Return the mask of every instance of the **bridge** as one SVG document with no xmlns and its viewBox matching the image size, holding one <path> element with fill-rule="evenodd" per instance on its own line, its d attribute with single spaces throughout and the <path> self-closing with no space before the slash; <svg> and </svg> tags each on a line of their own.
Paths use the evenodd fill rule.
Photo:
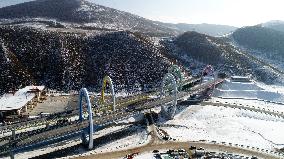
<svg viewBox="0 0 284 159">
<path fill-rule="evenodd" d="M 103 80 L 101 96 L 98 102 L 100 106 L 95 105 L 91 103 L 89 92 L 86 88 L 81 88 L 79 95 L 79 104 L 78 109 L 54 114 L 46 117 L 24 121 L 1 127 L 0 134 L 0 156 L 5 156 L 10 155 L 12 159 L 15 153 L 23 152 L 32 150 L 41 146 L 48 145 L 66 140 L 67 139 L 74 136 L 81 136 L 83 145 L 84 145 L 89 149 L 93 149 L 93 133 L 98 129 L 102 127 L 133 116 L 149 112 L 155 108 L 161 108 L 161 114 L 166 118 L 171 119 L 174 117 L 178 102 L 180 99 L 212 89 L 217 85 L 223 82 L 223 79 L 216 79 L 201 83 L 202 77 L 190 78 L 185 78 L 177 66 L 173 66 L 164 77 L 161 83 L 161 89 L 156 89 L 150 93 L 145 93 L 124 99 L 115 99 L 114 84 L 111 78 L 106 76 Z M 105 93 L 108 83 L 111 94 L 111 102 L 107 103 L 105 99 Z M 152 94 L 160 97 L 158 98 L 151 98 Z M 129 109 L 128 105 L 135 105 Z"/>
</svg>

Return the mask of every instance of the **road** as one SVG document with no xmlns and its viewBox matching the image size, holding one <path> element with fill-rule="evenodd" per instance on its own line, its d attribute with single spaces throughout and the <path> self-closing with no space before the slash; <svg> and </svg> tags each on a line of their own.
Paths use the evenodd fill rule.
<svg viewBox="0 0 284 159">
<path fill-rule="evenodd" d="M 53 119 L 47 119 L 49 118 L 45 117 L 38 119 L 30 119 L 30 120 L 12 124 L 11 125 L 3 126 L 1 127 L 0 134 L 2 133 L 6 133 L 10 131 L 15 129 L 16 130 L 26 129 L 32 127 L 36 127 L 40 125 L 46 125 L 46 123 L 51 122 L 56 122 L 59 120 L 60 120 L 72 117 L 75 115 L 79 114 L 79 108 L 74 110 L 70 110 L 71 112 L 70 114 L 60 115 L 62 117 Z M 123 108 L 128 105 L 132 104 L 138 101 L 143 101 L 148 99 L 148 97 L 156 93 L 157 92 L 152 92 L 154 93 L 146 94 L 147 93 L 136 95 L 131 97 L 121 98 L 117 98 L 117 108 Z M 108 109 L 111 105 L 112 104 L 107 104 L 100 110 Z M 189 79 L 185 82 L 194 82 L 199 79 Z"/>
<path fill-rule="evenodd" d="M 137 152 L 141 153 L 146 152 L 150 152 L 150 153 L 154 150 L 173 149 L 177 149 L 181 148 L 186 150 L 191 146 L 199 147 L 203 147 L 206 150 L 218 152 L 221 151 L 230 153 L 235 154 L 240 154 L 248 156 L 255 156 L 259 158 L 266 159 L 283 159 L 283 157 L 267 154 L 263 152 L 259 152 L 247 149 L 245 149 L 223 145 L 212 144 L 208 143 L 196 142 L 167 142 L 165 143 L 157 144 L 142 146 L 143 147 L 134 148 L 127 150 L 118 151 L 92 155 L 88 156 L 74 158 L 77 159 L 111 159 L 122 158 L 129 154 L 135 153 Z"/>
<path fill-rule="evenodd" d="M 68 113 L 63 114 L 58 117 L 50 119 L 47 117 L 45 117 L 37 119 L 33 119 L 26 121 L 9 125 L 1 127 L 0 134 L 8 133 L 12 131 L 13 130 L 19 131 L 27 129 L 26 130 L 28 131 L 31 127 L 35 127 L 44 126 L 48 124 L 51 125 L 52 122 L 53 124 L 60 120 L 67 119 L 69 119 L 75 116 L 78 116 L 79 112 L 79 107 L 78 109 L 72 110 L 70 110 L 70 113 L 66 114 Z M 121 109 L 131 104 L 141 101 L 146 101 L 150 95 L 154 94 L 152 93 L 150 94 L 141 94 L 134 96 L 126 98 L 118 98 L 117 103 L 117 108 Z M 110 109 L 108 108 L 112 105 L 107 103 L 105 107 L 99 109 L 101 111 L 105 109 Z M 92 111 L 96 111 L 98 109 L 96 109 Z"/>
<path fill-rule="evenodd" d="M 148 144 L 146 145 L 126 150 L 116 151 L 109 152 L 80 157 L 76 157 L 75 159 L 104 159 L 108 158 L 111 159 L 122 158 L 126 156 L 127 155 L 139 152 L 140 153 L 152 153 L 153 150 L 177 149 L 183 149 L 188 150 L 189 146 L 201 147 L 208 151 L 220 152 L 220 151 L 229 153 L 234 154 L 241 154 L 247 156 L 255 156 L 259 158 L 268 159 L 281 159 L 281 157 L 263 152 L 250 149 L 247 149 L 239 147 L 227 145 L 222 144 L 224 145 L 214 143 L 198 142 L 188 141 L 190 142 L 180 142 L 162 141 L 157 135 L 156 129 L 154 125 L 151 125 L 147 127 L 152 131 L 150 132 L 151 138 Z"/>
<path fill-rule="evenodd" d="M 121 158 L 129 154 L 137 152 L 141 153 L 144 152 L 151 152 L 156 149 L 175 149 L 182 148 L 187 150 L 190 146 L 201 147 L 211 151 L 222 151 L 235 154 L 241 154 L 249 156 L 256 156 L 260 158 L 278 159 L 282 158 L 273 155 L 262 152 L 244 148 L 227 145 L 220 145 L 212 143 L 198 142 L 168 142 L 160 140 L 155 132 L 155 127 L 153 124 L 150 128 L 151 132 L 152 130 L 151 137 L 152 136 L 150 141 L 147 145 L 127 150 L 98 154 L 82 157 L 78 157 L 78 159 L 89 159 L 94 158 L 98 159 L 113 158 Z M 141 107 L 130 112 L 127 112 L 119 110 L 105 115 L 101 117 L 94 117 L 94 124 L 102 124 L 115 121 L 116 120 L 126 118 L 135 114 L 146 112 L 150 109 L 161 106 L 165 103 L 168 103 L 172 101 L 172 97 L 165 97 L 167 98 L 158 99 L 142 105 Z M 63 127 L 35 135 L 21 141 L 16 145 L 21 146 L 31 144 L 31 143 L 40 141 L 72 132 L 81 130 L 89 125 L 88 121 L 83 121 L 85 122 L 75 124 L 68 126 Z M 272 114 L 277 112 L 264 111 L 256 108 L 251 107 L 247 107 L 240 105 L 233 105 L 220 103 L 206 102 L 202 102 L 201 106 L 202 105 L 224 106 L 229 107 L 238 108 L 255 111 L 260 111 L 268 114 L 275 115 L 279 116 L 279 114 Z M 207 83 L 193 87 L 189 92 L 180 92 L 178 95 L 178 99 L 183 98 L 191 94 L 197 93 L 213 84 L 211 83 Z"/>
<path fill-rule="evenodd" d="M 131 116 L 147 112 L 153 108 L 158 107 L 160 107 L 166 103 L 170 103 L 173 99 L 173 97 L 172 96 L 168 96 L 164 98 L 157 99 L 148 103 L 146 103 L 135 109 L 129 112 L 122 109 L 119 109 L 114 112 L 112 112 L 108 114 L 103 114 L 102 116 L 98 117 L 94 116 L 94 124 L 97 125 L 101 125 L 114 122 L 114 121 L 119 120 L 125 119 Z M 24 146 L 40 142 L 61 136 L 78 131 L 79 131 L 89 126 L 88 120 L 83 121 L 83 122 L 61 127 L 59 128 L 50 130 L 36 134 L 28 135 L 26 135 L 16 140 L 16 147 Z M 218 79 L 213 81 L 208 82 L 192 87 L 190 91 L 188 92 L 179 92 L 177 96 L 179 100 L 180 99 L 190 95 L 193 94 L 200 92 L 212 86 L 213 84 L 222 82 L 223 80 Z M 26 123 L 19 123 L 16 125 L 20 127 L 24 125 L 21 124 L 24 124 L 26 126 L 30 124 L 29 122 L 24 122 Z M 40 122 L 45 123 L 46 123 L 46 119 L 41 119 Z M 38 121 L 34 123 L 33 124 L 39 125 Z M 5 128 L 10 128 L 10 126 L 9 126 Z M 0 146 L 4 146 L 6 145 L 2 145 Z"/>
</svg>

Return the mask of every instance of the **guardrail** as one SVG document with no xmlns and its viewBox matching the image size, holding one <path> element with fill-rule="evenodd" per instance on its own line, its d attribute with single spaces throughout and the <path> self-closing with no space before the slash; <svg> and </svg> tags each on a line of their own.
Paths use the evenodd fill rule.
<svg viewBox="0 0 284 159">
<path fill-rule="evenodd" d="M 265 153 L 270 155 L 274 155 L 278 157 L 282 157 L 282 158 L 284 157 L 284 153 L 282 153 L 278 151 L 274 151 L 262 148 L 257 148 L 259 147 L 252 146 L 241 144 L 234 143 L 230 142 L 224 142 L 226 141 L 220 142 L 219 142 L 212 140 L 211 141 L 205 140 L 200 140 L 195 142 L 202 142 L 214 144 L 227 146 L 231 147 L 235 147 L 245 149 L 252 150 L 256 152 Z"/>
<path fill-rule="evenodd" d="M 201 105 L 204 106 L 208 105 L 222 107 L 220 106 L 225 107 L 226 107 L 242 109 L 251 111 L 258 112 L 270 115 L 277 117 L 282 118 L 284 119 L 284 112 L 281 112 L 272 110 L 272 111 L 269 109 L 262 108 L 262 109 L 259 107 L 252 106 L 240 104 L 239 105 L 235 104 L 229 104 L 228 102 L 222 103 L 218 101 L 214 102 L 206 101 L 205 102 L 201 102 Z"/>
<path fill-rule="evenodd" d="M 234 99 L 249 100 L 255 100 L 263 102 L 271 103 L 280 105 L 284 105 L 284 103 L 280 102 L 271 101 L 262 99 L 254 98 L 243 98 L 235 97 L 237 98 L 227 97 L 219 97 L 221 96 L 217 97 L 217 98 L 224 99 Z"/>
</svg>

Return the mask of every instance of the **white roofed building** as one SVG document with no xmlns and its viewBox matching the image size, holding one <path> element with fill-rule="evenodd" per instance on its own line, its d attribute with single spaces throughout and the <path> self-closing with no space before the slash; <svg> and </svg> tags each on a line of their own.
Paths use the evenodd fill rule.
<svg viewBox="0 0 284 159">
<path fill-rule="evenodd" d="M 27 106 L 30 101 L 34 100 L 39 101 L 40 95 L 41 97 L 41 93 L 45 88 L 45 86 L 27 86 L 13 93 L 7 93 L 2 96 L 0 96 L 0 110 L 2 117 L 3 115 L 3 113 L 12 112 L 16 112 L 19 116 L 23 110 L 26 111 L 27 111 Z"/>
</svg>

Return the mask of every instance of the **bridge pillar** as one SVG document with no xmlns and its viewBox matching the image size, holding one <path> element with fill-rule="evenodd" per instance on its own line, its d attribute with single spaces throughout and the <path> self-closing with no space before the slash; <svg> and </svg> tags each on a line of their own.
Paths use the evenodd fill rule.
<svg viewBox="0 0 284 159">
<path fill-rule="evenodd" d="M 168 106 L 162 106 L 162 113 L 168 117 L 168 118 L 173 119 L 176 111 L 177 99 L 178 88 L 175 77 L 171 73 L 167 73 L 164 77 L 162 83 L 160 95 L 162 95 L 159 97 L 164 98 L 162 97 L 166 96 L 166 91 L 170 91 L 170 93 L 173 93 L 174 98 L 171 106 L 167 107 Z"/>
<path fill-rule="evenodd" d="M 9 152 L 10 150 L 9 154 L 10 158 L 13 159 L 15 158 L 14 150 L 15 146 L 15 137 L 16 133 L 14 132 L 17 130 L 13 129 L 12 132 L 12 136 L 9 142 L 10 142 L 9 147 Z"/>
<path fill-rule="evenodd" d="M 93 149 L 93 120 L 92 107 L 89 96 L 88 92 L 86 88 L 82 88 L 80 91 L 79 108 L 80 109 L 79 114 L 79 118 L 80 122 L 83 122 L 84 118 L 83 113 L 83 103 L 82 101 L 84 97 L 87 105 L 88 115 L 89 125 L 88 132 L 83 131 L 82 136 L 83 145 L 84 144 L 88 144 L 88 148 L 91 149 Z M 89 135 L 88 137 L 86 136 Z"/>
<path fill-rule="evenodd" d="M 176 81 L 177 84 L 179 89 L 180 89 L 182 81 L 183 81 L 183 77 L 181 69 L 176 65 L 174 65 L 170 67 L 169 66 L 168 73 L 170 73 L 175 77 Z"/>
<path fill-rule="evenodd" d="M 214 69 L 213 66 L 209 65 L 207 65 L 203 70 L 201 76 L 201 84 L 203 82 L 204 78 L 204 76 L 211 75 L 213 75 L 215 79 L 214 73 Z"/>
</svg>

